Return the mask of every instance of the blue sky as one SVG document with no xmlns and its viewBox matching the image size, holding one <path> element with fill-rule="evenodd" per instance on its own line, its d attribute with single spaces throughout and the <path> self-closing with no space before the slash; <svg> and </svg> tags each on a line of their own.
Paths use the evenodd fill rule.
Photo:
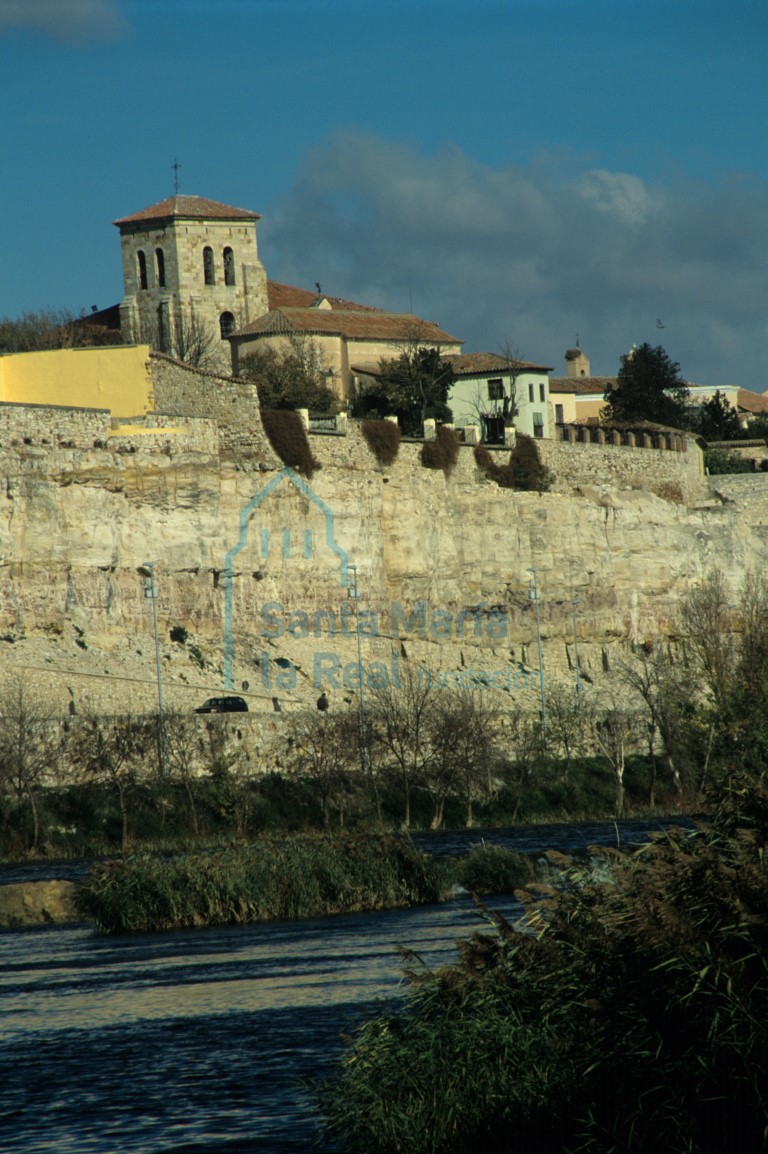
<svg viewBox="0 0 768 1154">
<path fill-rule="evenodd" d="M 173 160 L 180 161 L 180 190 L 258 211 L 260 254 L 270 277 L 391 309 L 415 312 L 464 339 L 466 351 L 497 350 L 507 342 L 524 356 L 564 371 L 563 353 L 579 339 L 597 374 L 613 374 L 632 343 L 662 343 L 690 381 L 768 389 L 768 6 L 761 0 L 252 0 L 0 0 L 0 80 L 3 172 L 0 187 L 0 317 L 45 308 L 84 310 L 117 302 L 122 294 L 119 236 L 111 222 L 173 193 Z"/>
</svg>

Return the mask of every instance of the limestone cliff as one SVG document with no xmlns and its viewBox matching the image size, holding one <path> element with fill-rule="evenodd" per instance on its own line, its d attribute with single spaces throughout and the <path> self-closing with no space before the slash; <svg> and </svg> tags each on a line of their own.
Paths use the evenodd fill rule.
<svg viewBox="0 0 768 1154">
<path fill-rule="evenodd" d="M 583 453 L 598 446 L 556 446 L 556 492 L 512 493 L 483 478 L 467 445 L 452 476 L 421 467 L 419 444 L 403 444 L 394 466 L 381 468 L 354 429 L 348 437 L 313 437 L 313 450 L 323 465 L 308 483 L 288 477 L 266 453 L 241 456 L 187 424 L 132 437 L 125 430 L 97 445 L 61 448 L 40 437 L 3 442 L 0 454 L 0 680 L 22 675 L 44 695 L 53 714 L 91 707 L 118 711 L 156 707 L 156 680 L 152 609 L 140 567 L 154 561 L 163 683 L 169 705 L 187 710 L 229 682 L 256 708 L 290 707 L 313 700 L 321 687 L 340 703 L 354 696 L 357 651 L 351 566 L 356 566 L 364 666 L 381 678 L 414 658 L 434 672 L 484 670 L 510 696 L 532 692 L 525 672 L 537 667 L 535 607 L 529 595 L 530 570 L 535 569 L 546 674 L 566 678 L 574 655 L 573 598 L 580 663 L 597 680 L 607 672 L 623 644 L 651 637 L 673 638 L 680 597 L 715 565 L 737 586 L 745 569 L 765 566 L 768 475 L 721 478 L 713 490 L 679 454 L 603 448 L 644 464 L 625 485 L 605 482 Z"/>
</svg>

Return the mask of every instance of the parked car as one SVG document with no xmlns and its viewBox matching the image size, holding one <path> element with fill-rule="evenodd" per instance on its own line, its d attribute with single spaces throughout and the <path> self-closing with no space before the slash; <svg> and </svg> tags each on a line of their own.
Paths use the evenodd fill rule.
<svg viewBox="0 0 768 1154">
<path fill-rule="evenodd" d="M 197 714 L 217 713 L 240 712 L 248 712 L 248 706 L 246 702 L 242 697 L 236 696 L 212 697 L 194 710 Z"/>
</svg>

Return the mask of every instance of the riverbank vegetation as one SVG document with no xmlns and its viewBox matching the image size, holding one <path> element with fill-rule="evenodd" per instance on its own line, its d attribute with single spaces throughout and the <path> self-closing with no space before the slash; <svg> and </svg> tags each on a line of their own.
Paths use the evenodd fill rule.
<svg viewBox="0 0 768 1154">
<path fill-rule="evenodd" d="M 412 847 L 402 837 L 335 834 L 331 837 L 299 835 L 280 839 L 268 838 L 250 845 L 172 857 L 143 854 L 97 864 L 78 892 L 78 910 L 104 933 L 166 930 L 215 925 L 236 925 L 433 903 L 444 899 L 450 884 L 445 868 Z"/>
<path fill-rule="evenodd" d="M 610 879 L 598 883 L 587 870 L 573 867 L 544 900 L 529 891 L 523 927 L 512 927 L 500 916 L 488 916 L 494 927 L 461 943 L 460 963 L 437 971 L 411 969 L 409 995 L 359 1028 L 334 1078 L 318 1091 L 330 1135 L 350 1154 L 475 1154 L 504 1154 L 511 1149 L 541 1154 L 620 1150 L 628 1154 L 720 1154 L 725 1149 L 765 1150 L 768 1128 L 768 792 L 760 779 L 727 776 L 712 803 L 711 819 L 693 832 L 669 831 L 632 855 L 612 851 Z"/>
</svg>

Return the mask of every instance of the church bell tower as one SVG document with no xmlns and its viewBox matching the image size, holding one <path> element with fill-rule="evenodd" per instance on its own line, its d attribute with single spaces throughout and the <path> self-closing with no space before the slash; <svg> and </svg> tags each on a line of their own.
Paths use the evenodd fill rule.
<svg viewBox="0 0 768 1154">
<path fill-rule="evenodd" d="M 266 273 L 258 257 L 256 226 L 259 214 L 199 197 L 178 194 L 113 223 L 120 229 L 125 294 L 120 306 L 121 329 L 127 341 L 148 343 L 155 349 L 194 362 L 194 346 L 206 343 L 214 351 L 222 369 L 228 370 L 231 362 L 227 335 L 268 311 Z"/>
</svg>

